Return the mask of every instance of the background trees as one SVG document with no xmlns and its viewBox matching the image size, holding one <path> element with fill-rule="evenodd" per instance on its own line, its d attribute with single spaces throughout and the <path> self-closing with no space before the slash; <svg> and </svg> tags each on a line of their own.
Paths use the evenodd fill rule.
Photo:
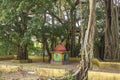
<svg viewBox="0 0 120 80">
<path fill-rule="evenodd" d="M 17 59 L 22 60 L 27 60 L 28 58 L 28 52 L 27 50 L 31 40 L 30 39 L 33 32 L 31 31 L 35 31 L 37 30 L 37 26 L 36 28 L 33 28 L 33 26 L 30 26 L 29 23 L 30 23 L 32 19 L 31 14 L 32 16 L 36 14 L 32 12 L 35 10 L 35 6 L 36 6 L 34 1 L 15 1 L 7 0 L 3 1 L 3 0 L 1 2 L 1 28 L 2 28 L 1 30 L 2 34 L 1 35 L 7 36 L 10 38 L 5 38 L 7 37 L 3 38 L 8 40 L 6 41 L 10 41 L 8 42 L 11 43 L 15 45 L 15 49 L 17 50 Z M 1 39 L 3 39 L 2 37 Z"/>
<path fill-rule="evenodd" d="M 15 53 L 18 55 L 17 59 L 28 59 L 28 53 L 31 53 L 36 51 L 39 49 L 34 47 L 34 42 L 30 39 L 32 38 L 36 39 L 36 42 L 41 43 L 42 43 L 41 47 L 42 53 L 42 55 L 45 55 L 45 51 L 47 51 L 48 55 L 51 56 L 50 54 L 50 50 L 54 50 L 54 47 L 60 42 L 64 44 L 66 46 L 67 50 L 71 52 L 71 56 L 74 57 L 78 57 L 80 52 L 81 52 L 84 47 L 84 43 L 86 32 L 89 30 L 88 26 L 89 10 L 90 9 L 89 4 L 90 1 L 86 0 L 83 1 L 79 0 L 27 0 L 21 0 L 17 1 L 11 0 L 0 0 L 0 11 L 1 9 L 0 18 L 0 48 L 1 52 L 5 51 L 4 53 L 8 54 Z M 96 2 L 96 6 L 93 7 L 94 8 L 96 7 L 96 29 L 90 29 L 90 32 L 91 33 L 87 33 L 88 34 L 88 38 L 89 46 L 91 43 L 92 47 L 88 46 L 88 47 L 92 48 L 95 57 L 98 57 L 103 60 L 118 60 L 120 59 L 119 54 L 120 56 L 119 49 L 119 17 L 118 19 L 119 13 L 119 8 L 118 4 L 120 4 L 120 2 L 118 2 L 118 0 L 115 2 L 113 0 L 107 1 L 109 0 L 99 1 L 99 0 Z M 93 45 L 94 38 L 91 36 L 95 36 L 95 42 Z M 94 21 L 95 23 L 95 17 L 92 16 L 92 17 Z M 93 15 L 93 12 L 90 13 Z M 96 31 L 94 34 L 94 30 Z M 106 20 L 105 18 L 106 15 Z"/>
</svg>

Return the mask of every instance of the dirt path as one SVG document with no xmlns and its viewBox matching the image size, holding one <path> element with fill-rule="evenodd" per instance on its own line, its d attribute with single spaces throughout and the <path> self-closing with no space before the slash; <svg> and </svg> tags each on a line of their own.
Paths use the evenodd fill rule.
<svg viewBox="0 0 120 80">
<path fill-rule="evenodd" d="M 22 70 L 14 72 L 8 72 L 2 71 L 0 74 L 0 78 L 1 76 L 2 80 L 46 80 L 44 79 L 43 78 L 43 77 L 39 75 L 38 75 L 32 70 L 35 68 L 44 68 L 42 67 L 47 68 L 64 69 L 69 69 L 73 70 L 77 69 L 74 67 L 78 66 L 76 65 L 80 63 L 72 63 L 65 65 L 56 65 L 50 64 L 46 62 L 45 63 L 41 62 L 26 63 L 21 63 L 23 64 L 19 63 L 13 63 L 12 61 L 8 60 L 3 60 L 5 61 L 0 61 L 0 66 L 4 66 L 2 65 L 7 66 L 21 66 L 24 68 Z"/>
<path fill-rule="evenodd" d="M 19 72 L 7 73 L 3 72 L 1 76 L 2 80 L 43 80 L 39 78 L 41 77 L 39 76 L 34 74 L 30 74 L 26 73 L 23 74 L 23 72 Z"/>
<path fill-rule="evenodd" d="M 38 68 L 44 67 L 45 68 L 56 68 L 60 69 L 58 68 L 62 69 L 66 69 L 70 68 L 71 69 L 75 69 L 73 68 L 79 64 L 78 62 L 76 63 L 74 63 L 76 62 L 64 65 L 56 65 L 50 64 L 47 62 L 43 62 L 45 63 L 37 61 L 30 63 L 14 63 L 10 60 L 3 60 L 5 61 L 0 61 L 0 65 L 4 65 L 17 66 L 21 66 L 22 65 L 24 69 Z"/>
</svg>

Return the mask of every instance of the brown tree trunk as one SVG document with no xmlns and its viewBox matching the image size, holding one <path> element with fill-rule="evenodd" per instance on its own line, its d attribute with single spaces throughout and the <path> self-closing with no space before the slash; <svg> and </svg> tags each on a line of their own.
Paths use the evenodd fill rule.
<svg viewBox="0 0 120 80">
<path fill-rule="evenodd" d="M 90 9 L 89 18 L 88 25 L 87 29 L 85 33 L 84 44 L 85 45 L 81 47 L 83 47 L 82 54 L 83 52 L 82 57 L 82 59 L 84 63 L 84 69 L 82 73 L 84 73 L 85 71 L 84 77 L 85 79 L 84 80 L 88 80 L 88 69 L 91 68 L 92 64 L 91 65 L 93 56 L 94 42 L 95 30 L 96 18 L 96 14 L 95 10 L 96 4 L 96 0 L 89 0 L 89 5 L 90 7 L 89 11 Z M 80 79 L 82 80 L 84 79 Z"/>
<path fill-rule="evenodd" d="M 94 41 L 95 31 L 96 17 L 95 7 L 96 5 L 96 0 L 89 0 L 90 6 L 90 12 L 89 17 L 88 26 L 86 32 L 84 46 L 85 44 L 85 50 L 86 60 L 89 62 L 87 63 L 91 64 L 91 60 L 93 57 Z M 87 60 L 87 59 L 88 59 L 89 60 Z M 91 65 L 89 65 L 89 66 L 90 66 Z"/>
<path fill-rule="evenodd" d="M 106 12 L 106 20 L 105 35 L 105 47 L 104 60 L 111 61 L 118 61 L 120 56 L 119 49 L 119 34 L 118 36 L 119 32 L 119 28 L 118 17 L 118 11 L 117 7 L 113 2 L 113 0 L 105 0 Z"/>
<path fill-rule="evenodd" d="M 46 49 L 49 57 L 48 61 L 50 64 L 52 56 L 51 55 L 49 48 L 48 42 L 47 41 L 47 37 L 46 39 L 45 35 L 43 35 L 43 47 L 45 51 Z M 44 57 L 45 53 L 44 52 L 43 57 Z M 45 61 L 44 58 L 43 58 L 43 61 Z M 43 34 L 44 34 L 44 33 L 43 32 Z"/>
<path fill-rule="evenodd" d="M 75 32 L 76 26 L 75 15 L 75 11 L 73 10 L 71 10 L 71 15 L 70 13 L 71 19 L 71 26 L 70 24 L 71 28 L 71 39 L 70 42 L 71 40 L 70 45 L 71 56 L 74 57 L 75 57 L 74 51 L 75 45 Z"/>
<path fill-rule="evenodd" d="M 18 50 L 17 55 L 17 60 L 28 60 L 28 56 L 27 45 L 21 45 L 23 46 L 18 45 L 17 48 L 18 48 L 17 52 Z"/>
<path fill-rule="evenodd" d="M 24 35 L 27 30 L 27 24 L 26 26 L 27 20 L 26 21 L 27 15 L 27 13 L 25 12 L 21 12 L 23 13 L 19 16 L 21 19 L 20 24 L 18 24 L 19 32 L 19 39 L 17 47 L 18 48 L 17 55 L 17 60 L 28 60 L 28 52 L 27 47 L 28 49 L 28 44 L 23 42 L 23 44 L 21 44 L 23 40 L 22 40 L 24 37 Z"/>
<path fill-rule="evenodd" d="M 45 40 L 45 46 L 49 57 L 48 61 L 50 64 L 52 57 L 52 56 L 50 52 L 47 40 Z"/>
</svg>

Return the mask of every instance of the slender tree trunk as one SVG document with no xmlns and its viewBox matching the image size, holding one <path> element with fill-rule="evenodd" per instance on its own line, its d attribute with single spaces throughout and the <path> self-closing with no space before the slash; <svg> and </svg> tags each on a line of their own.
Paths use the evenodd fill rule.
<svg viewBox="0 0 120 80">
<path fill-rule="evenodd" d="M 46 35 L 43 35 L 43 43 L 42 41 L 43 45 L 43 62 L 45 62 L 45 58 L 44 60 L 45 55 L 46 45 L 44 36 Z M 44 34 L 43 32 L 42 34 Z"/>
<path fill-rule="evenodd" d="M 99 52 L 99 56 L 98 57 L 102 60 L 104 60 L 104 53 L 105 49 L 104 51 L 105 47 L 105 38 L 104 34 L 100 36 L 100 45 L 98 49 L 100 50 L 98 50 Z"/>
<path fill-rule="evenodd" d="M 52 57 L 52 56 L 50 52 L 47 40 L 45 42 L 46 46 L 45 46 L 48 53 L 49 58 L 48 61 L 50 64 Z"/>
<path fill-rule="evenodd" d="M 44 59 L 45 53 L 45 51 L 46 49 L 49 57 L 48 62 L 50 63 L 52 57 L 50 52 L 49 47 L 47 40 L 47 39 L 44 32 L 42 32 L 43 36 L 42 35 L 43 41 L 43 47 L 44 51 L 43 56 L 43 63 L 45 61 Z"/>
<path fill-rule="evenodd" d="M 50 63 L 52 57 L 50 52 L 48 44 L 47 39 L 44 34 L 43 36 L 43 47 L 44 51 L 43 56 L 43 63 L 45 61 L 44 58 L 45 55 L 45 51 L 46 49 L 49 57 L 48 62 Z"/>
<path fill-rule="evenodd" d="M 105 0 L 106 12 L 106 20 L 105 35 L 105 49 L 104 60 L 111 61 L 118 61 L 120 56 L 119 49 L 119 34 L 118 36 L 119 32 L 119 28 L 118 17 L 118 11 L 117 7 L 113 2 L 113 0 Z"/>
<path fill-rule="evenodd" d="M 71 48 L 70 46 L 71 56 L 74 57 L 75 56 L 74 52 L 75 44 L 75 31 L 76 27 L 75 23 L 76 25 L 75 18 L 75 11 L 73 10 L 71 10 L 71 15 L 70 13 L 71 19 L 71 26 L 70 24 L 71 28 L 71 41 L 70 39 L 71 43 L 70 41 L 71 45 L 70 43 Z"/>
</svg>

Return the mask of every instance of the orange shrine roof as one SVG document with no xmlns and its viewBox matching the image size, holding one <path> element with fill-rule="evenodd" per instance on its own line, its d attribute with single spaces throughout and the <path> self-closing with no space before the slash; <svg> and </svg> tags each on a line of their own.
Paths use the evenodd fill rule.
<svg viewBox="0 0 120 80">
<path fill-rule="evenodd" d="M 55 48 L 54 50 L 57 51 L 61 52 L 65 52 L 66 50 L 65 46 L 61 45 L 63 44 L 58 44 Z"/>
</svg>

